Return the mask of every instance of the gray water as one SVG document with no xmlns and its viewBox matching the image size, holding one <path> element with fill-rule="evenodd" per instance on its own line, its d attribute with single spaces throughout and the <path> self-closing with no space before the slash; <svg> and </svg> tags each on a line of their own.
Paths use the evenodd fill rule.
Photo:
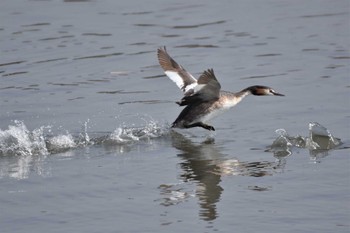
<svg viewBox="0 0 350 233">
<path fill-rule="evenodd" d="M 48 1 L 2 0 L 0 10 L 0 217 L 0 232 L 350 232 L 349 117 L 349 57 L 350 29 L 349 0 L 276 1 L 192 1 L 81 1 L 56 0 Z M 165 77 L 157 62 L 156 51 L 159 46 L 166 46 L 170 54 L 189 71 L 197 77 L 206 68 L 213 68 L 224 90 L 238 91 L 248 86 L 258 84 L 270 86 L 286 97 L 248 97 L 232 110 L 213 121 L 215 132 L 198 129 L 172 131 L 169 127 L 181 110 L 174 102 L 181 98 L 181 93 L 173 83 Z"/>
</svg>

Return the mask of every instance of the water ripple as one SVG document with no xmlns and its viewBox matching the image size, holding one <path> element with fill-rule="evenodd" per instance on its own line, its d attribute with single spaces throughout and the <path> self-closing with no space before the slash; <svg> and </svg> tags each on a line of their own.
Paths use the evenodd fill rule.
<svg viewBox="0 0 350 233">
<path fill-rule="evenodd" d="M 27 71 L 17 71 L 19 72 L 6 73 L 1 76 L 5 77 L 18 75 L 23 74 L 25 74 L 29 72 Z"/>
<path fill-rule="evenodd" d="M 212 25 L 221 24 L 226 23 L 226 20 L 221 20 L 212 22 L 198 24 L 188 25 L 182 25 L 172 26 L 173 29 L 189 29 L 201 27 Z"/>
<path fill-rule="evenodd" d="M 304 15 L 299 17 L 305 18 L 309 18 L 324 17 L 337 16 L 342 15 L 346 15 L 350 13 L 347 12 L 341 12 L 337 13 L 328 13 L 322 14 L 308 15 Z"/>
<path fill-rule="evenodd" d="M 158 100 L 138 100 L 136 101 L 130 101 L 120 102 L 118 103 L 119 105 L 128 104 L 142 103 L 143 104 L 152 104 L 167 103 L 171 103 L 174 101 Z"/>
<path fill-rule="evenodd" d="M 100 91 L 96 93 L 103 94 L 136 94 L 145 93 L 149 93 L 149 91 L 127 91 L 121 90 L 118 90 L 114 91 Z"/>
<path fill-rule="evenodd" d="M 208 44 L 188 44 L 184 45 L 174 46 L 177 48 L 218 48 L 219 46 Z"/>
<path fill-rule="evenodd" d="M 1 63 L 0 66 L 6 66 L 10 65 L 19 64 L 26 62 L 25 60 L 22 60 L 18 61 L 4 63 Z"/>
<path fill-rule="evenodd" d="M 91 59 L 100 58 L 104 58 L 114 56 L 124 55 L 122 54 L 124 53 L 118 52 L 114 53 L 104 54 L 97 55 L 87 56 L 74 58 L 73 60 Z"/>
<path fill-rule="evenodd" d="M 25 25 L 20 25 L 23 27 L 30 27 L 43 26 L 47 26 L 52 24 L 47 22 L 43 22 L 41 23 L 37 23 Z"/>
<path fill-rule="evenodd" d="M 277 53 L 269 53 L 267 54 L 259 54 L 255 56 L 258 57 L 265 57 L 276 56 L 280 56 L 283 54 Z"/>
<path fill-rule="evenodd" d="M 110 33 L 82 33 L 83 36 L 112 36 L 112 34 Z"/>
<path fill-rule="evenodd" d="M 51 37 L 50 37 L 39 39 L 39 41 L 45 41 L 56 40 L 68 38 L 72 38 L 76 36 L 72 35 L 63 35 L 65 36 Z"/>
<path fill-rule="evenodd" d="M 281 74 L 277 74 L 263 75 L 256 75 L 245 77 L 239 78 L 243 80 L 246 79 L 250 79 L 265 78 L 269 77 L 282 76 L 287 75 L 287 73 L 279 73 Z"/>
</svg>

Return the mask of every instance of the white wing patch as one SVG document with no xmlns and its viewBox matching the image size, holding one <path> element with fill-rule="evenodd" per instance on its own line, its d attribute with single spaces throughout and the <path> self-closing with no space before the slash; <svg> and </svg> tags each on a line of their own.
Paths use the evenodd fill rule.
<svg viewBox="0 0 350 233">
<path fill-rule="evenodd" d="M 196 89 L 194 88 L 198 86 L 197 82 L 191 84 L 186 86 L 184 91 L 185 93 L 192 89 Z"/>
<path fill-rule="evenodd" d="M 191 89 L 198 85 L 196 84 L 198 83 L 193 83 L 189 85 L 185 86 L 185 84 L 183 78 L 177 73 L 179 72 L 171 71 L 165 71 L 164 73 L 182 90 L 185 92 L 186 92 Z"/>
<path fill-rule="evenodd" d="M 193 87 L 194 93 L 196 93 L 202 89 L 202 88 L 206 86 L 206 84 L 199 84 Z"/>
<path fill-rule="evenodd" d="M 171 71 L 165 71 L 164 73 L 174 82 L 175 82 L 177 86 L 181 89 L 183 88 L 184 84 L 184 82 L 182 78 L 177 72 Z"/>
</svg>

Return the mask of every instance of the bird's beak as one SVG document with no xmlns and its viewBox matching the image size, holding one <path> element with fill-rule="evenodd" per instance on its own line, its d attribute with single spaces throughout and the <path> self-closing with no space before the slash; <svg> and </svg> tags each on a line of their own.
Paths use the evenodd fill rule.
<svg viewBox="0 0 350 233">
<path fill-rule="evenodd" d="M 280 93 L 274 92 L 273 95 L 280 96 L 285 96 L 285 95 Z"/>
<path fill-rule="evenodd" d="M 270 91 L 273 95 L 280 96 L 286 96 L 283 94 L 279 93 L 272 90 Z"/>
</svg>

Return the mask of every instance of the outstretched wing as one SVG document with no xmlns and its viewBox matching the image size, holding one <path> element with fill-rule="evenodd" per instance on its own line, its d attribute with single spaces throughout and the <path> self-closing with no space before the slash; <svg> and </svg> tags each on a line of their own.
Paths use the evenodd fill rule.
<svg viewBox="0 0 350 233">
<path fill-rule="evenodd" d="M 216 78 L 213 69 L 209 69 L 205 71 L 202 74 L 197 81 L 198 85 L 185 92 L 185 96 L 180 100 L 182 101 L 176 102 L 181 106 L 188 105 L 197 102 L 205 102 L 215 100 L 219 98 L 221 86 L 217 79 Z"/>
<path fill-rule="evenodd" d="M 158 48 L 157 54 L 159 63 L 163 69 L 166 75 L 174 82 L 175 82 L 178 87 L 185 93 L 196 86 L 197 86 L 197 80 L 188 72 L 180 65 L 173 59 L 170 56 L 167 52 L 165 47 L 160 47 L 162 48 Z"/>
</svg>

